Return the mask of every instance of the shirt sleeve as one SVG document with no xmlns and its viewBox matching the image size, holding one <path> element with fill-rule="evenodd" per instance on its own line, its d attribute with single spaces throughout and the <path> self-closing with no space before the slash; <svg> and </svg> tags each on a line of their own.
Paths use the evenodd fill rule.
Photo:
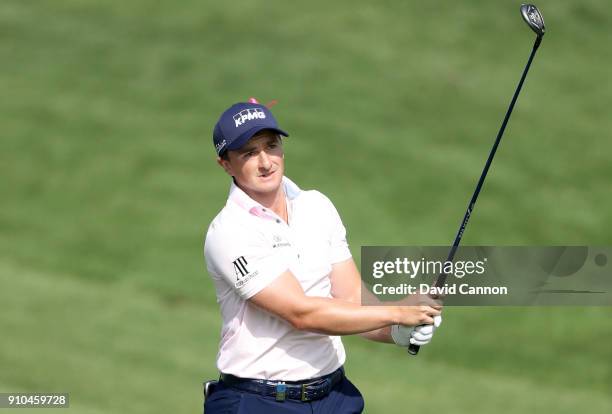
<svg viewBox="0 0 612 414">
<path fill-rule="evenodd" d="M 329 218 L 329 226 L 330 232 L 329 236 L 330 248 L 330 258 L 332 264 L 344 261 L 352 257 L 347 241 L 346 230 L 338 212 L 332 202 L 325 196 L 327 212 L 326 216 Z"/>
<path fill-rule="evenodd" d="M 273 249 L 272 245 L 261 235 L 255 234 L 243 234 L 245 229 L 232 229 L 215 228 L 211 226 L 207 234 L 204 249 L 207 267 L 212 276 L 225 280 L 237 293 L 240 297 L 246 300 L 250 298 L 267 286 L 290 267 L 287 255 L 281 254 L 281 249 Z"/>
</svg>

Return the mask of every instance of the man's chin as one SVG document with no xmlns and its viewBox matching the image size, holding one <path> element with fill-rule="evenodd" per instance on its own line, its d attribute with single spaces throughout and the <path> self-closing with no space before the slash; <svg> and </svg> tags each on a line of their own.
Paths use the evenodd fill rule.
<svg viewBox="0 0 612 414">
<path fill-rule="evenodd" d="M 257 177 L 247 186 L 251 191 L 262 194 L 265 193 L 269 193 L 277 191 L 281 185 L 282 181 L 282 176 L 277 176 L 275 173 L 270 176 L 266 177 Z"/>
<path fill-rule="evenodd" d="M 265 178 L 258 180 L 258 186 L 261 190 L 263 192 L 270 192 L 275 191 L 280 187 L 281 183 L 281 179 L 276 177 L 265 177 Z"/>
</svg>

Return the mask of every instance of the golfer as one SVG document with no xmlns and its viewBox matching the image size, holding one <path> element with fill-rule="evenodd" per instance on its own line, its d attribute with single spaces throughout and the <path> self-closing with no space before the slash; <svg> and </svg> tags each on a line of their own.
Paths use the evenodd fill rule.
<svg viewBox="0 0 612 414">
<path fill-rule="evenodd" d="M 346 356 L 340 336 L 357 334 L 374 341 L 393 343 L 406 347 L 410 344 L 425 345 L 432 339 L 434 324 L 439 326 L 441 307 L 436 305 L 404 306 L 361 306 L 361 279 L 347 244 L 345 228 L 332 202 L 318 191 L 301 189 L 285 175 L 283 139 L 289 135 L 279 127 L 269 108 L 251 100 L 235 104 L 222 113 L 214 129 L 213 138 L 218 163 L 232 179 L 226 204 L 210 225 L 206 236 L 204 252 L 208 271 L 213 280 L 222 317 L 222 327 L 217 363 L 221 379 L 209 387 L 204 406 L 206 414 L 225 413 L 320 413 L 341 414 L 362 412 L 365 403 L 358 389 L 349 381 L 343 368 Z"/>
</svg>

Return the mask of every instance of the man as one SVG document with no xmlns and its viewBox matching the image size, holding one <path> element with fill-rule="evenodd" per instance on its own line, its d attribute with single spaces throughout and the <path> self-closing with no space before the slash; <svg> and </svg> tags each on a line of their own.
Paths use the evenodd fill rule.
<svg viewBox="0 0 612 414">
<path fill-rule="evenodd" d="M 361 306 L 361 279 L 346 242 L 346 232 L 338 213 L 329 199 L 317 191 L 303 191 L 284 175 L 284 157 L 282 136 L 287 136 L 266 106 L 251 102 L 234 104 L 220 116 L 212 134 L 218 163 L 232 178 L 227 204 L 211 223 L 205 240 L 205 256 L 208 270 L 214 282 L 223 322 L 217 365 L 221 373 L 220 380 L 210 391 L 205 403 L 205 413 L 360 413 L 363 409 L 363 400 L 358 390 L 346 377 L 343 368 L 346 353 L 339 335 L 360 334 L 368 339 L 407 346 L 411 343 L 427 345 L 440 318 L 441 306 Z"/>
</svg>

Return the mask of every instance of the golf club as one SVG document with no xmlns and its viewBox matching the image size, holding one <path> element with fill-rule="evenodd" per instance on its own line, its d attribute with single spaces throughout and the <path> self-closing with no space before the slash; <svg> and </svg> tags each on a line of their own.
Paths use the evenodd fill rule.
<svg viewBox="0 0 612 414">
<path fill-rule="evenodd" d="M 537 35 L 537 36 L 530 55 L 503 121 L 478 182 L 468 206 L 448 256 L 447 261 L 452 261 L 459 246 L 461 239 L 469 220 L 489 169 L 506 127 L 531 64 L 537 50 L 545 33 L 545 26 L 543 18 L 536 6 L 531 4 L 523 4 L 520 8 L 522 17 L 529 26 Z M 442 287 L 446 280 L 448 274 L 442 273 L 438 277 L 435 283 L 435 287 Z M 419 352 L 420 346 L 412 344 L 408 348 L 408 354 L 415 355 Z"/>
</svg>

